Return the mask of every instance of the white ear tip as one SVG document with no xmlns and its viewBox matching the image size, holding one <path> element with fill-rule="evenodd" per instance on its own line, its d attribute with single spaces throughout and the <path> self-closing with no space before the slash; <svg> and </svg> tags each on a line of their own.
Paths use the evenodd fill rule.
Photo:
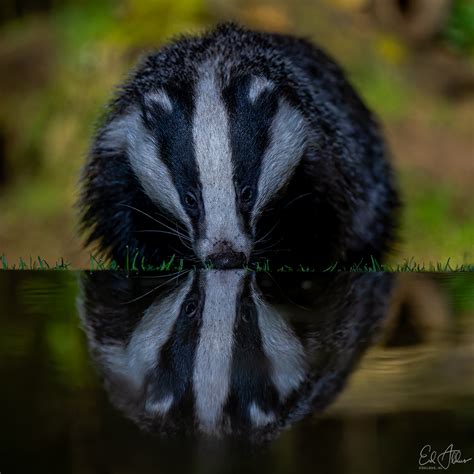
<svg viewBox="0 0 474 474">
<path fill-rule="evenodd" d="M 145 105 L 150 107 L 155 104 L 159 106 L 163 109 L 168 112 L 172 112 L 173 108 L 172 102 L 169 96 L 163 89 L 159 89 L 159 90 L 147 93 L 144 97 Z"/>
<path fill-rule="evenodd" d="M 249 91 L 249 98 L 252 103 L 255 103 L 258 98 L 262 93 L 266 91 L 270 91 L 274 89 L 274 83 L 266 78 L 259 76 L 252 76 Z"/>
</svg>

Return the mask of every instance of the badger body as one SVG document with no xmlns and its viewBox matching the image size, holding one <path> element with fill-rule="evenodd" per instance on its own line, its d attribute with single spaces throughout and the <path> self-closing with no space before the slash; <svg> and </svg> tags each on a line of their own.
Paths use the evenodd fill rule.
<svg viewBox="0 0 474 474">
<path fill-rule="evenodd" d="M 236 267 L 263 258 L 282 264 L 309 264 L 322 267 L 337 262 L 343 265 L 370 258 L 382 259 L 393 240 L 396 210 L 398 201 L 384 143 L 375 119 L 348 83 L 339 67 L 321 51 L 304 40 L 289 36 L 251 31 L 232 24 L 225 24 L 200 37 L 183 37 L 145 58 L 119 90 L 95 139 L 81 178 L 80 206 L 82 227 L 88 237 L 87 244 L 95 243 L 102 255 L 122 263 L 132 254 L 153 262 L 178 254 L 193 261 L 209 261 L 219 268 Z"/>
</svg>

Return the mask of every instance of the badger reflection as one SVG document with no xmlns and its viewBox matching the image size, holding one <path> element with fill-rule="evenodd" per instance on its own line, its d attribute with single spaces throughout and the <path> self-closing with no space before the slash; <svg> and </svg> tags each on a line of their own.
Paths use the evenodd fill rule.
<svg viewBox="0 0 474 474">
<path fill-rule="evenodd" d="M 335 398 L 360 355 L 373 338 L 384 316 L 391 287 L 391 276 L 381 274 L 354 274 L 299 276 L 293 275 L 271 277 L 240 271 L 201 271 L 175 277 L 131 277 L 123 274 L 102 272 L 84 275 L 79 307 L 91 352 L 113 403 L 144 429 L 167 434 L 182 432 L 241 436 L 257 439 L 272 437 L 285 427 L 316 410 L 321 410 Z"/>
</svg>

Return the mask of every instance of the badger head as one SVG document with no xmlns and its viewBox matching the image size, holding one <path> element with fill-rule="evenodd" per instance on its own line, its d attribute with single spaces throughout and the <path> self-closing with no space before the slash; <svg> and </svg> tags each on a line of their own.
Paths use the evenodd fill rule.
<svg viewBox="0 0 474 474">
<path fill-rule="evenodd" d="M 196 69 L 195 77 L 183 82 L 167 83 L 158 87 L 150 85 L 127 103 L 120 112 L 112 115 L 100 131 L 83 174 L 83 226 L 91 229 L 89 241 L 98 241 L 102 252 L 123 262 L 125 252 L 138 250 L 143 255 L 164 257 L 175 253 L 176 247 L 197 261 L 210 262 L 217 268 L 239 267 L 248 261 L 254 248 L 257 223 L 265 208 L 287 185 L 304 152 L 305 142 L 305 124 L 301 113 L 280 94 L 277 86 L 265 77 L 252 74 L 224 73 L 218 62 L 205 62 Z"/>
</svg>

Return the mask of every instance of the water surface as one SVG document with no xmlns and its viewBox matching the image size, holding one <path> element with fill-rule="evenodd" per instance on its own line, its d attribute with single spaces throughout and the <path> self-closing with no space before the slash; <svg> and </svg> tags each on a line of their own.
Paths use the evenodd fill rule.
<svg viewBox="0 0 474 474">
<path fill-rule="evenodd" d="M 470 274 L 415 275 L 358 274 L 318 275 L 254 275 L 241 272 L 206 272 L 169 277 L 140 277 L 104 272 L 92 274 L 68 272 L 0 272 L 0 371 L 1 381 L 0 472 L 90 473 L 151 472 L 274 472 L 365 472 L 419 472 L 420 450 L 427 444 L 440 453 L 452 443 L 466 460 L 474 455 L 474 276 Z M 448 472 L 474 472 L 474 461 L 449 466 Z"/>
</svg>

